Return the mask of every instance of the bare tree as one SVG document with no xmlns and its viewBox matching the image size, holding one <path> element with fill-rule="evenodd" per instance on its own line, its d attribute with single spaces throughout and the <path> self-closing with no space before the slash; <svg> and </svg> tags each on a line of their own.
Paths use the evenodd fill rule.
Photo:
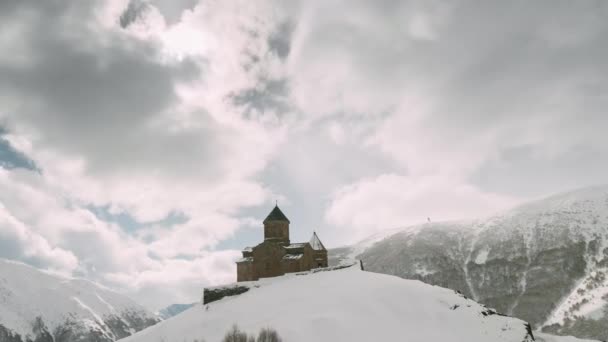
<svg viewBox="0 0 608 342">
<path fill-rule="evenodd" d="M 250 335 L 248 336 L 246 332 L 241 331 L 235 323 L 226 334 L 221 342 L 282 342 L 282 341 L 275 329 L 269 328 L 265 328 L 261 329 L 256 340 L 255 335 Z"/>
<path fill-rule="evenodd" d="M 239 330 L 238 326 L 236 324 L 232 326 L 232 327 L 226 334 L 223 340 L 223 342 L 248 342 L 248 337 L 246 333 Z"/>
<path fill-rule="evenodd" d="M 258 335 L 257 342 L 282 342 L 282 340 L 279 336 L 276 330 L 269 328 L 263 328 L 259 333 Z"/>
</svg>

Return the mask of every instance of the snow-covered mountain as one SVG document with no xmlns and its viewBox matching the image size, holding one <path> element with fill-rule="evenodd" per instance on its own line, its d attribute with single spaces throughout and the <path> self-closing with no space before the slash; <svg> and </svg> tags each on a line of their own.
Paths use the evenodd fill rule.
<svg viewBox="0 0 608 342">
<path fill-rule="evenodd" d="M 181 314 L 127 338 L 120 342 L 166 342 L 220 341 L 234 323 L 243 331 L 256 334 L 261 328 L 272 327 L 286 341 L 292 342 L 307 341 L 409 341 L 413 342 L 442 341 L 494 342 L 507 341 L 520 342 L 533 341 L 526 322 L 519 319 L 503 316 L 451 290 L 428 285 L 418 281 L 404 280 L 397 277 L 362 271 L 355 266 L 339 270 L 291 275 L 238 284 L 250 287 L 249 291 L 232 297 L 226 297 L 206 305 L 198 304 Z"/>
<path fill-rule="evenodd" d="M 608 186 L 584 189 L 554 196 L 527 204 L 488 219 L 466 222 L 429 223 L 403 229 L 381 239 L 374 237 L 357 245 L 329 251 L 334 260 L 355 257 L 363 260 L 366 270 L 394 275 L 408 279 L 418 279 L 427 283 L 462 291 L 466 295 L 503 313 L 521 318 L 546 331 L 588 338 L 608 339 Z"/>
<path fill-rule="evenodd" d="M 195 305 L 195 303 L 192 303 L 188 304 L 173 304 L 166 307 L 158 311 L 157 316 L 164 320 L 168 319 L 179 314 Z"/>
<path fill-rule="evenodd" d="M 64 278 L 49 274 L 20 263 L 0 259 L 0 342 L 23 342 L 32 340 L 38 342 L 70 342 L 74 341 L 87 342 L 91 341 L 100 342 L 113 341 L 130 335 L 158 322 L 155 316 L 128 298 L 84 280 Z"/>
</svg>

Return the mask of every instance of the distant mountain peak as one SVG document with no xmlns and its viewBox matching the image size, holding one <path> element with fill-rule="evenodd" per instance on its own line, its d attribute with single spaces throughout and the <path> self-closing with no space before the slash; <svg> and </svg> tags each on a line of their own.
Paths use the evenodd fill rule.
<svg viewBox="0 0 608 342">
<path fill-rule="evenodd" d="M 19 342 L 28 340 L 47 341 L 82 341 L 108 342 L 122 338 L 156 323 L 158 319 L 140 305 L 125 297 L 87 280 L 62 277 L 52 273 L 42 271 L 22 263 L 0 259 L 0 335 L 14 336 L 11 341 Z"/>
</svg>

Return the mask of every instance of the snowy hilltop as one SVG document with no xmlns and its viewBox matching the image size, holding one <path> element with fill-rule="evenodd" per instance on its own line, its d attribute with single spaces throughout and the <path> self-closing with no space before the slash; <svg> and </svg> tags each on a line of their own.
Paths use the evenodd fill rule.
<svg viewBox="0 0 608 342">
<path fill-rule="evenodd" d="M 487 219 L 467 222 L 428 223 L 391 232 L 385 236 L 375 236 L 357 245 L 329 251 L 334 263 L 345 258 L 361 258 L 367 270 L 394 275 L 408 279 L 417 279 L 428 283 L 461 291 L 467 296 L 507 314 L 524 319 L 544 331 L 587 338 L 608 339 L 608 187 L 594 187 L 557 195 L 529 203 Z"/>
<path fill-rule="evenodd" d="M 226 297 L 206 305 L 198 304 L 181 314 L 122 340 L 126 342 L 189 342 L 196 341 L 219 342 L 235 323 L 242 331 L 254 333 L 264 328 L 274 328 L 284 341 L 294 342 L 305 341 L 343 341 L 360 342 L 397 340 L 415 342 L 419 341 L 518 342 L 532 341 L 533 337 L 526 322 L 519 319 L 503 316 L 451 290 L 428 285 L 418 281 L 405 280 L 391 276 L 362 271 L 356 266 L 339 270 L 289 275 L 240 284 L 251 289 L 236 296 Z"/>
<path fill-rule="evenodd" d="M 55 276 L 20 263 L 0 259 L 0 342 L 23 342 L 32 340 L 38 342 L 70 342 L 74 341 L 85 342 L 100 342 L 113 341 L 125 337 L 154 324 L 158 321 L 154 315 L 129 299 L 123 296 L 85 280 L 71 279 Z"/>
</svg>

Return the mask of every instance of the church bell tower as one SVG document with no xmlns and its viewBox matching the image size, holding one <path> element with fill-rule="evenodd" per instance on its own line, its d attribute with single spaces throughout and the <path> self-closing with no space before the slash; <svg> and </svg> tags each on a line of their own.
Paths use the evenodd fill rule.
<svg viewBox="0 0 608 342">
<path fill-rule="evenodd" d="M 274 208 L 268 215 L 263 222 L 264 226 L 264 240 L 276 242 L 285 245 L 290 245 L 289 232 L 289 227 L 290 221 L 283 213 L 276 204 Z"/>
</svg>

